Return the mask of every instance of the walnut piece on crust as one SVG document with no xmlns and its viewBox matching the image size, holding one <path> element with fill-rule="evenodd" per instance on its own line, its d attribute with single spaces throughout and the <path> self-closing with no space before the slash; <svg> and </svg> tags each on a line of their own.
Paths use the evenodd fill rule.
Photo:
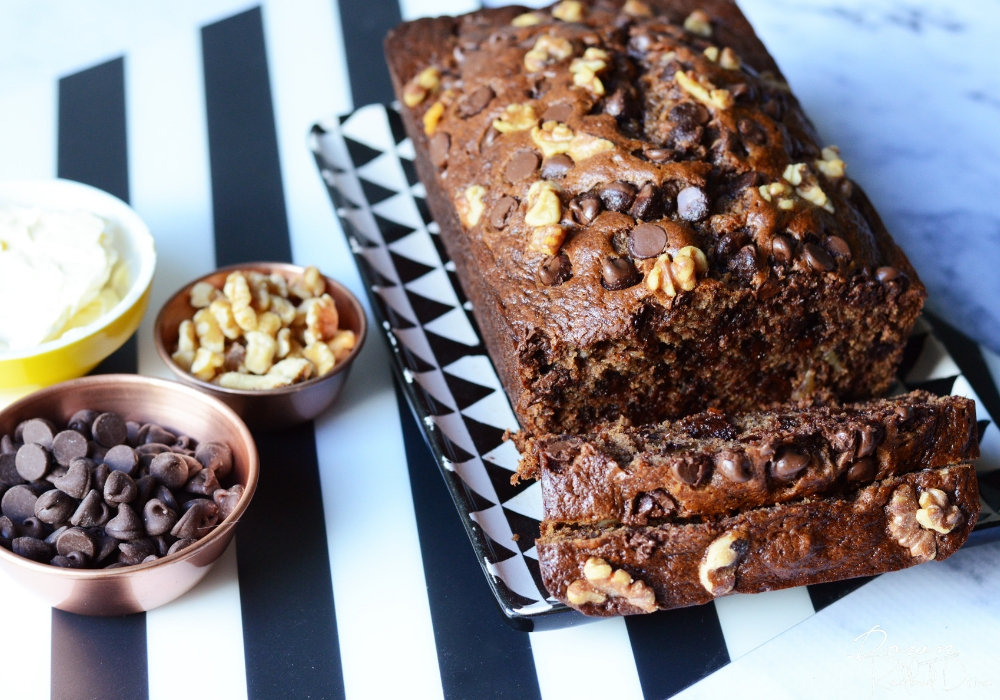
<svg viewBox="0 0 1000 700">
<path fill-rule="evenodd" d="M 736 569 L 748 549 L 748 541 L 741 533 L 730 530 L 712 542 L 707 549 L 699 570 L 700 582 L 707 591 L 715 596 L 727 595 L 732 592 L 736 582 Z"/>
<path fill-rule="evenodd" d="M 938 489 L 930 488 L 923 491 L 920 495 L 918 501 L 920 509 L 916 511 L 915 518 L 922 528 L 929 530 L 933 530 L 942 534 L 949 534 L 962 520 L 962 515 L 957 506 L 951 504 L 946 493 Z"/>
<path fill-rule="evenodd" d="M 596 604 L 604 603 L 608 598 L 624 598 L 627 603 L 647 613 L 653 612 L 657 609 L 654 591 L 641 581 L 634 581 L 630 575 L 622 569 L 616 571 L 603 559 L 591 556 L 584 565 L 584 578 L 573 581 L 567 589 L 567 598 L 570 604 L 578 606 L 589 603 Z"/>
<path fill-rule="evenodd" d="M 925 562 L 935 558 L 937 552 L 935 534 L 931 531 L 922 527 L 917 518 L 918 504 L 914 489 L 910 484 L 903 484 L 894 491 L 886 510 L 889 518 L 887 527 L 890 534 L 901 546 L 909 549 L 911 556 Z"/>
</svg>

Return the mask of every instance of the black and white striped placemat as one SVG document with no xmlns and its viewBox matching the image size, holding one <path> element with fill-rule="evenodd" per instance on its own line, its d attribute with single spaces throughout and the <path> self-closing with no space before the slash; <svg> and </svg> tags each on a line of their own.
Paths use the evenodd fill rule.
<svg viewBox="0 0 1000 700">
<path fill-rule="evenodd" d="M 314 424 L 258 439 L 262 460 L 261 487 L 232 547 L 198 589 L 162 609 L 130 618 L 98 620 L 53 612 L 0 575 L 0 623 L 12 642 L 5 648 L 0 698 L 22 700 L 98 698 L 395 698 L 666 698 L 850 591 L 853 584 L 836 585 L 822 595 L 800 589 L 752 598 L 755 617 L 733 616 L 727 606 L 746 606 L 746 598 L 641 618 L 607 620 L 566 630 L 522 634 L 503 623 L 421 434 L 392 384 L 387 348 L 371 341 L 359 359 L 338 405 Z M 0 121 L 0 171 L 5 177 L 62 175 L 101 187 L 134 205 L 155 234 L 159 258 L 151 310 L 186 281 L 219 265 L 260 258 L 316 265 L 346 282 L 362 298 L 364 290 L 305 141 L 315 119 L 389 97 L 380 39 L 403 16 L 472 9 L 466 2 L 271 0 L 258 7 L 234 1 L 240 12 L 154 41 L 21 95 L 5 96 Z M 957 334 L 938 332 L 985 406 L 997 412 L 998 397 L 979 348 Z M 165 375 L 153 348 L 149 317 L 135 338 L 100 369 Z M 599 673 L 580 673 L 580 657 L 599 649 Z"/>
</svg>

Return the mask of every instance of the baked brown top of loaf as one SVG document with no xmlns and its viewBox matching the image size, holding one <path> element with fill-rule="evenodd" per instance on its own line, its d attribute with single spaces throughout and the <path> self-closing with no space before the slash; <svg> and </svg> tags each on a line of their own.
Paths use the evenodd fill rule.
<svg viewBox="0 0 1000 700">
<path fill-rule="evenodd" d="M 389 35 L 386 47 L 406 105 L 423 122 L 427 152 L 468 233 L 477 273 L 503 302 L 505 319 L 519 338 L 542 326 L 553 341 L 581 347 L 628 336 L 643 305 L 670 307 L 683 292 L 694 291 L 696 304 L 718 297 L 711 288 L 755 289 L 766 296 L 794 275 L 838 274 L 846 279 L 890 279 L 902 272 L 919 288 L 914 272 L 847 177 L 836 149 L 824 148 L 775 64 L 733 2 L 707 0 L 693 13 L 690 2 L 561 2 L 549 10 L 501 9 L 403 24 Z"/>
<path fill-rule="evenodd" d="M 715 410 L 654 426 L 628 427 L 615 422 L 584 436 L 548 435 L 533 439 L 517 437 L 522 456 L 518 477 L 541 479 L 546 524 L 610 522 L 637 525 L 698 516 L 716 516 L 756 507 L 853 490 L 871 482 L 900 474 L 979 458 L 975 402 L 960 396 L 936 397 L 921 390 L 897 397 L 841 407 L 794 408 L 731 417 Z"/>
<path fill-rule="evenodd" d="M 730 593 L 752 593 L 882 573 L 949 556 L 964 543 L 977 521 L 980 505 L 975 470 L 971 465 L 957 465 L 886 478 L 853 493 L 748 510 L 740 514 L 703 523 L 671 523 L 642 527 L 549 527 L 536 542 L 544 585 L 555 598 L 590 615 L 623 615 L 701 604 Z"/>
</svg>

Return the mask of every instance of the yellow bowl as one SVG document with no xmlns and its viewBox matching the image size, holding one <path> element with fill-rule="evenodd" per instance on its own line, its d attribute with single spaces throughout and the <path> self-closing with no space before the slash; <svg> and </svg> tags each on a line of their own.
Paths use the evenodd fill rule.
<svg viewBox="0 0 1000 700">
<path fill-rule="evenodd" d="M 146 225 L 131 207 L 117 198 L 98 189 L 74 181 L 56 180 L 0 182 L 0 206 L 34 206 L 65 211 L 82 210 L 95 214 L 107 221 L 117 252 L 127 264 L 129 276 L 129 291 L 114 308 L 88 325 L 69 330 L 59 338 L 29 349 L 14 351 L 0 351 L 0 407 L 34 390 L 84 375 L 121 346 L 138 328 L 147 307 L 156 259 L 153 239 Z"/>
</svg>

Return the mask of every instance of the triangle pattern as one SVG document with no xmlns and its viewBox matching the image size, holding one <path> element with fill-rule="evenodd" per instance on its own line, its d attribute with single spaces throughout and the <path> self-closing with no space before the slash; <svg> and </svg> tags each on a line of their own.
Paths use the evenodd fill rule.
<svg viewBox="0 0 1000 700">
<path fill-rule="evenodd" d="M 356 167 L 360 167 L 372 161 L 384 153 L 351 138 L 344 136 L 344 141 L 352 161 Z"/>
<path fill-rule="evenodd" d="M 514 511 L 504 508 L 504 513 L 507 518 L 512 530 L 518 537 L 516 543 L 519 549 L 522 553 L 535 546 L 535 540 L 539 535 L 539 521 L 525 516 Z"/>
<path fill-rule="evenodd" d="M 418 182 L 419 182 L 419 177 L 417 173 L 415 164 L 412 160 L 404 159 L 400 159 L 400 164 L 402 168 L 407 182 L 409 186 L 412 186 Z"/>
<path fill-rule="evenodd" d="M 446 370 L 443 375 L 449 387 L 457 405 L 460 410 L 472 405 L 491 394 L 496 390 L 491 387 L 486 387 L 466 380 L 453 374 Z"/>
<path fill-rule="evenodd" d="M 392 243 L 414 232 L 414 229 L 405 225 L 385 218 L 377 214 L 373 214 L 377 226 L 386 244 Z"/>
<path fill-rule="evenodd" d="M 381 202 L 397 194 L 397 192 L 365 179 L 359 177 L 359 181 L 366 198 L 370 204 Z"/>
<path fill-rule="evenodd" d="M 509 500 L 528 488 L 532 482 L 528 481 L 520 481 L 516 486 L 511 483 L 512 473 L 508 470 L 488 462 L 484 462 L 485 469 L 493 485 L 494 489 L 501 504 L 506 501 Z"/>
<path fill-rule="evenodd" d="M 399 144 L 408 137 L 406 137 L 405 129 L 401 115 L 396 109 L 387 109 L 385 113 L 387 117 L 390 130 L 395 144 Z"/>
<path fill-rule="evenodd" d="M 431 272 L 434 268 L 401 255 L 393 251 L 390 251 L 390 256 L 402 282 L 405 284 Z"/>
<path fill-rule="evenodd" d="M 443 367 L 469 354 L 481 354 L 481 348 L 477 346 L 473 347 L 457 342 L 441 336 L 425 328 L 428 341 L 437 358 Z"/>
<path fill-rule="evenodd" d="M 422 325 L 428 323 L 453 310 L 453 307 L 425 297 L 415 293 L 407 289 L 407 293 L 412 307 L 416 315 L 418 320 Z"/>
<path fill-rule="evenodd" d="M 506 431 L 472 419 L 463 414 L 470 435 L 479 453 L 483 454 L 491 451 L 503 443 L 503 436 Z"/>
<path fill-rule="evenodd" d="M 922 389 L 938 396 L 947 396 L 952 394 L 952 389 L 958 376 L 957 375 L 943 378 L 917 382 L 905 382 L 906 386 L 911 390 Z"/>
</svg>

